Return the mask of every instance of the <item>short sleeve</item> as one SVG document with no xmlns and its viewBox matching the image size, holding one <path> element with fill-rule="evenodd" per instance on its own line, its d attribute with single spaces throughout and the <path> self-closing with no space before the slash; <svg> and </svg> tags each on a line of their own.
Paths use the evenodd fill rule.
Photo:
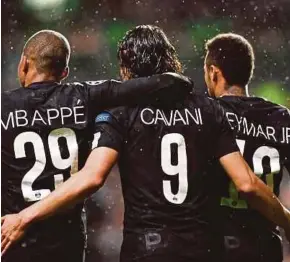
<svg viewBox="0 0 290 262">
<path fill-rule="evenodd" d="M 214 147 L 215 157 L 219 159 L 220 158 L 228 154 L 239 151 L 238 146 L 237 146 L 234 133 L 230 126 L 225 113 L 225 110 L 217 103 L 215 107 L 213 107 L 215 111 L 214 113 L 215 117 L 214 122 L 215 128 L 214 126 L 215 134 L 214 132 L 215 140 Z"/>
<path fill-rule="evenodd" d="M 92 149 L 94 149 L 98 147 L 105 147 L 113 149 L 119 152 L 122 150 L 123 141 L 125 140 L 126 131 L 124 125 L 120 124 L 117 118 L 109 111 L 105 111 L 96 116 L 94 126 L 94 138 L 92 144 Z"/>
</svg>

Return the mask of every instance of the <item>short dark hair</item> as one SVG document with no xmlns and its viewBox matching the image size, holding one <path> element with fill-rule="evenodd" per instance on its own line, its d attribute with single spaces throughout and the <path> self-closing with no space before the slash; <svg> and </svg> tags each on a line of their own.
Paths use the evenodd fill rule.
<svg viewBox="0 0 290 262">
<path fill-rule="evenodd" d="M 255 59 L 253 49 L 251 45 L 245 38 L 240 35 L 231 33 L 227 33 L 225 34 L 220 34 L 206 42 L 205 48 L 207 52 L 207 57 L 205 62 L 207 66 L 214 65 L 218 67 L 222 72 L 224 77 L 229 85 L 233 85 L 246 86 L 250 81 L 252 77 L 254 68 L 254 61 Z"/>
<path fill-rule="evenodd" d="M 181 72 L 182 68 L 175 49 L 161 28 L 151 25 L 140 25 L 127 32 L 123 39 L 119 42 L 118 49 L 118 58 L 121 66 L 127 68 L 130 72 L 132 77 L 143 77 L 166 72 Z"/>
<path fill-rule="evenodd" d="M 24 47 L 23 53 L 29 59 L 34 60 L 36 68 L 39 73 L 51 73 L 56 76 L 60 76 L 64 70 L 68 65 L 70 54 L 70 46 L 68 40 L 61 34 L 55 31 L 49 30 L 41 30 L 33 35 L 26 43 Z"/>
</svg>

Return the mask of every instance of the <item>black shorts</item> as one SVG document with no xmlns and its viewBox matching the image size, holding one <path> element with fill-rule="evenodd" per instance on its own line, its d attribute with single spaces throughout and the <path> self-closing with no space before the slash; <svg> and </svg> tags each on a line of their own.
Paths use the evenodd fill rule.
<svg viewBox="0 0 290 262">
<path fill-rule="evenodd" d="M 283 262 L 283 255 L 281 239 L 279 235 L 274 233 L 268 232 L 256 231 L 250 228 L 245 228 L 241 229 L 233 228 L 229 229 L 229 226 L 225 232 L 225 245 L 224 262 Z"/>
<path fill-rule="evenodd" d="M 147 230 L 143 233 L 125 233 L 121 249 L 120 262 L 194 262 L 211 262 L 216 261 L 217 253 L 223 249 L 216 241 L 212 241 L 217 238 L 213 235 L 209 237 L 208 234 L 201 232 L 197 232 L 193 234 L 178 234 L 170 232 L 166 230 L 155 230 Z M 218 245 L 221 248 L 217 248 Z"/>
<path fill-rule="evenodd" d="M 84 242 L 80 240 L 81 241 L 72 241 L 68 240 L 67 243 L 63 242 L 63 244 L 56 246 L 48 246 L 35 243 L 35 245 L 30 245 L 26 246 L 23 242 L 11 247 L 7 252 L 2 258 L 2 262 L 63 262 L 83 262 L 84 246 Z"/>
</svg>

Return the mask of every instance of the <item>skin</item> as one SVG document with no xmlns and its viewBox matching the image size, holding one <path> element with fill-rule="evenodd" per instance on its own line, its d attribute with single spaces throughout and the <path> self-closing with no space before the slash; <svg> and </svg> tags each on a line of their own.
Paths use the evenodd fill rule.
<svg viewBox="0 0 290 262">
<path fill-rule="evenodd" d="M 67 77 L 69 72 L 69 68 L 67 67 L 65 68 L 60 76 L 55 75 L 50 72 L 40 72 L 38 71 L 34 61 L 27 56 L 23 53 L 22 53 L 20 61 L 18 67 L 18 76 L 21 86 L 26 88 L 31 84 L 37 82 L 47 81 L 51 81 L 60 82 Z"/>
<path fill-rule="evenodd" d="M 23 237 L 29 226 L 38 221 L 42 220 L 59 212 L 64 209 L 82 201 L 91 194 L 102 187 L 112 167 L 117 161 L 119 155 L 117 151 L 105 147 L 101 147 L 93 150 L 88 158 L 86 163 L 82 170 L 81 170 L 62 184 L 47 197 L 16 214 L 8 215 L 2 218 L 1 232 L 2 230 L 1 249 L 3 255 L 11 245 Z M 285 229 L 288 239 L 290 239 L 290 214 L 268 187 L 255 175 L 244 160 L 239 152 L 235 152 L 224 156 L 220 159 L 220 163 L 226 171 L 228 175 L 235 185 L 237 189 L 253 208 L 258 211 L 271 221 Z"/>
</svg>

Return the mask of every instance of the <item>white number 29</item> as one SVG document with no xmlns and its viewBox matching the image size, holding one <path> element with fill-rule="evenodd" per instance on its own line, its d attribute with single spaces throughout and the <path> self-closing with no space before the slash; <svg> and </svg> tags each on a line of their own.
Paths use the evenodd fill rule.
<svg viewBox="0 0 290 262">
<path fill-rule="evenodd" d="M 39 134 L 29 131 L 31 132 L 25 132 L 20 134 L 15 138 L 14 143 L 15 158 L 19 159 L 27 157 L 25 150 L 25 144 L 30 142 L 33 146 L 35 154 L 35 162 L 33 166 L 24 176 L 21 184 L 21 188 L 25 201 L 37 201 L 47 196 L 51 191 L 50 189 L 45 189 L 33 190 L 32 186 L 35 180 L 41 175 L 45 168 L 46 164 L 46 156 L 43 142 Z M 58 169 L 65 170 L 73 164 L 74 159 L 76 159 L 78 151 L 78 146 L 76 136 L 73 130 L 68 128 L 61 128 L 52 131 L 48 137 L 48 145 L 53 165 Z M 61 138 L 65 138 L 69 154 L 68 158 L 62 158 L 58 141 Z M 61 182 L 62 184 L 64 178 L 62 174 L 54 174 L 54 182 L 56 188 Z"/>
<path fill-rule="evenodd" d="M 163 192 L 166 199 L 170 202 L 174 204 L 182 204 L 185 200 L 188 192 L 187 161 L 186 146 L 184 137 L 180 134 L 176 133 L 166 134 L 162 139 L 161 144 L 161 165 L 164 173 L 170 176 L 178 175 L 178 190 L 176 194 L 172 193 L 171 181 L 167 180 L 163 180 Z M 177 152 L 177 165 L 172 165 L 172 158 L 171 145 L 176 144 L 178 149 Z"/>
</svg>

